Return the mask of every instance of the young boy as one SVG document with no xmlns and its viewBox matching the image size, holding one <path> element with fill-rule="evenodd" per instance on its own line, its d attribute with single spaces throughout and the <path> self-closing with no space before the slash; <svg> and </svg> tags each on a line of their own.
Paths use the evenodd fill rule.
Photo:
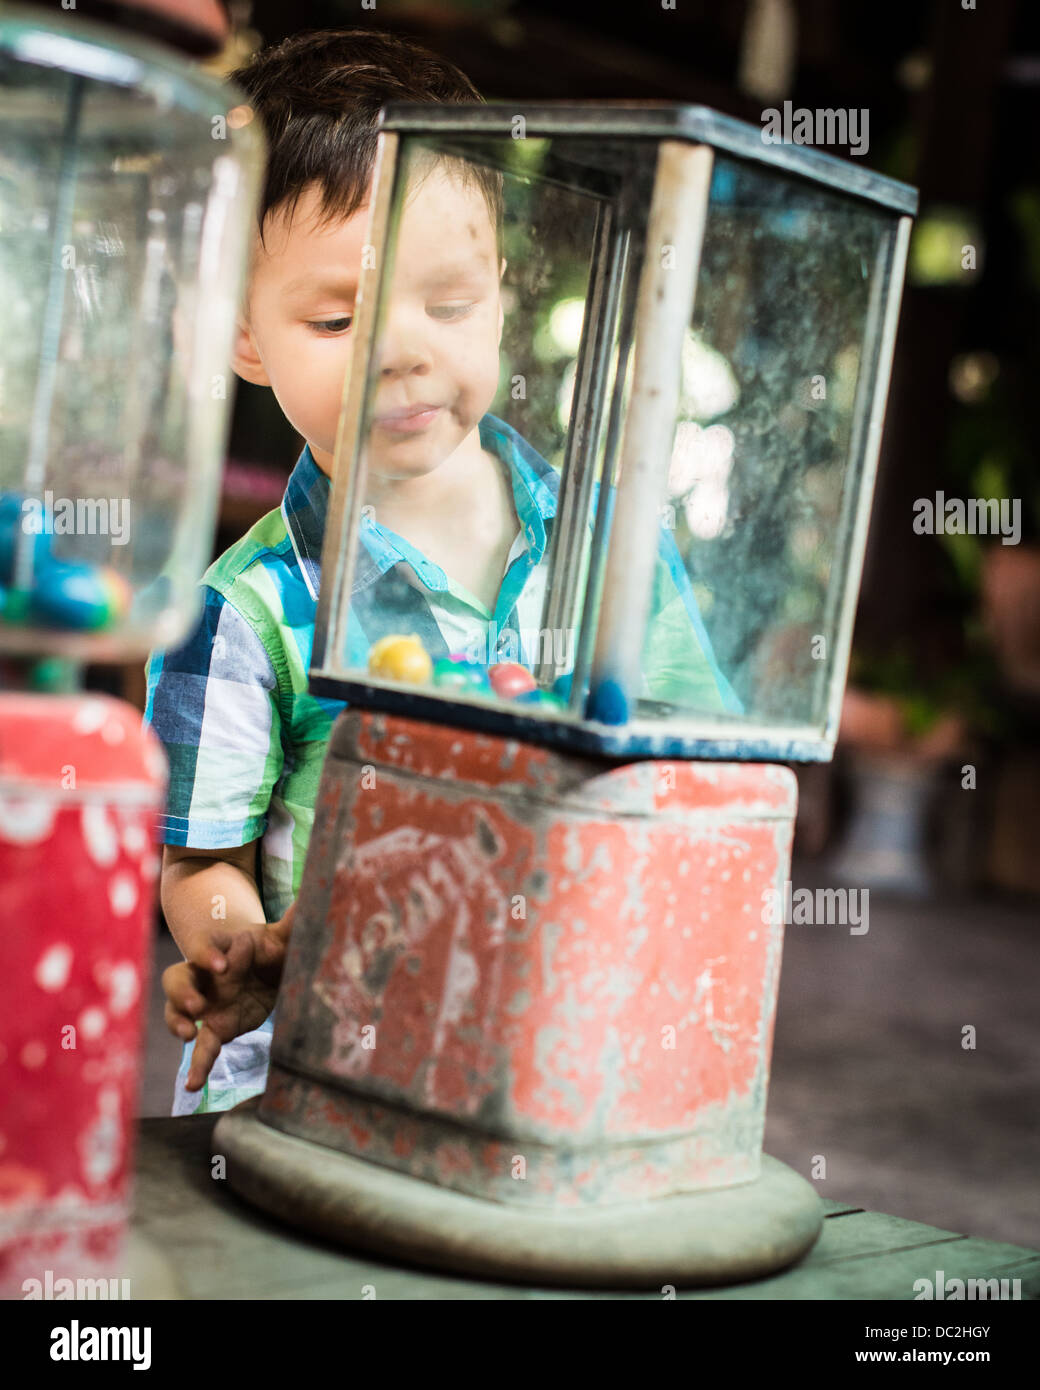
<svg viewBox="0 0 1040 1390">
<path fill-rule="evenodd" d="M 221 1011 L 207 966 L 226 967 L 211 939 L 231 952 L 225 979 L 238 979 L 243 955 L 258 970 L 284 947 L 312 823 L 318 779 L 332 723 L 343 703 L 309 696 L 307 680 L 334 448 L 375 153 L 377 113 L 389 101 L 479 101 L 480 95 L 460 70 L 411 42 L 374 31 L 307 32 L 264 52 L 231 76 L 264 124 L 270 155 L 245 305 L 231 364 L 241 378 L 272 388 L 286 416 L 306 441 L 282 501 L 203 575 L 204 608 L 197 628 L 178 649 L 151 654 L 146 716 L 167 749 L 170 771 L 161 890 L 163 913 L 186 961 L 165 973 L 168 1027 L 186 1040 L 172 1113 L 228 1108 L 264 1088 L 273 1002 L 258 1006 L 263 979 Z M 422 361 L 390 364 L 380 444 L 417 485 L 374 501 L 380 521 L 412 530 L 433 560 L 452 558 L 452 573 L 481 596 L 489 596 L 518 527 L 505 514 L 509 480 L 474 428 L 492 385 L 500 326 L 496 275 L 485 279 L 475 342 L 481 358 L 465 372 L 465 389 L 431 375 Z M 434 436 L 442 447 L 460 446 L 437 476 L 436 507 L 423 468 L 422 436 Z M 204 1012 L 200 984 L 207 989 L 206 1019 L 197 1036 L 174 1000 Z M 407 415 L 417 403 L 438 407 L 435 418 L 417 421 Z M 481 516 L 464 530 L 457 522 L 477 505 Z M 213 1068 L 206 1095 L 196 1094 Z"/>
<path fill-rule="evenodd" d="M 281 504 L 205 572 L 203 619 L 181 649 L 151 656 L 147 715 L 168 750 L 171 772 L 162 881 L 162 909 L 186 960 L 164 974 L 167 1026 L 185 1041 L 173 1113 L 227 1108 L 264 1089 L 276 990 L 300 881 L 331 724 L 344 703 L 312 696 L 307 688 L 323 536 L 354 296 L 361 262 L 378 108 L 389 100 L 478 100 L 476 92 L 458 71 L 408 42 L 358 31 L 304 35 L 262 55 L 234 76 L 264 120 L 272 148 L 258 243 L 232 366 L 245 380 L 272 387 L 282 409 L 306 441 Z M 353 660 L 388 633 L 418 631 L 432 656 L 464 650 L 490 628 L 506 632 L 537 606 L 557 488 L 554 471 L 511 427 L 487 412 L 498 388 L 502 308 L 497 184 L 465 175 L 455 161 L 431 162 L 414 181 L 399 229 L 394 279 L 379 343 L 380 371 L 368 444 L 370 518 L 364 525 L 348 626 Z M 702 632 L 691 639 L 690 602 L 673 589 L 659 649 L 667 665 L 679 628 L 720 709 L 733 704 Z"/>
</svg>

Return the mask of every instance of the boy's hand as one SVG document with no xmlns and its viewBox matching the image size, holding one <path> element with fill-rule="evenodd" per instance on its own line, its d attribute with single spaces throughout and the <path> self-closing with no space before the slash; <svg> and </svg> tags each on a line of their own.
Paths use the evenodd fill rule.
<svg viewBox="0 0 1040 1390">
<path fill-rule="evenodd" d="M 296 905 L 294 901 L 280 921 L 260 924 L 232 932 L 214 928 L 200 937 L 189 958 L 166 969 L 161 980 L 166 994 L 165 1020 L 170 1031 L 186 1042 L 195 1041 L 186 1090 L 201 1090 L 224 1043 L 261 1025 L 274 1008 Z M 196 1030 L 195 1019 L 201 1019 L 203 1025 Z"/>
</svg>

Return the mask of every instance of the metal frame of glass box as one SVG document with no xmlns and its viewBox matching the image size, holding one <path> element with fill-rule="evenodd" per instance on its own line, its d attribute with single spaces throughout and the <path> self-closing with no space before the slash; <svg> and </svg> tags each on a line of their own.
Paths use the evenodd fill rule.
<svg viewBox="0 0 1040 1390">
<path fill-rule="evenodd" d="M 757 128 L 698 106 L 558 102 L 527 105 L 492 103 L 480 105 L 391 104 L 383 112 L 368 235 L 370 245 L 392 249 L 392 218 L 402 137 L 422 137 L 446 152 L 473 156 L 472 137 L 509 139 L 521 114 L 526 138 L 561 136 L 636 137 L 655 142 L 658 151 L 683 145 L 707 154 L 689 182 L 687 212 L 705 223 L 715 149 L 740 161 L 752 161 L 890 211 L 895 216 L 881 240 L 866 327 L 863 370 L 858 375 L 843 508 L 849 536 L 843 574 L 827 595 L 837 616 L 824 730 L 727 721 L 724 716 L 687 716 L 681 729 L 643 718 L 615 726 L 585 717 L 585 678 L 596 656 L 596 634 L 583 621 L 570 702 L 565 710 L 495 706 L 453 691 L 442 696 L 424 687 L 402 687 L 370 675 L 364 681 L 343 676 L 328 655 L 344 649 L 350 590 L 359 536 L 347 523 L 357 510 L 365 480 L 359 452 L 373 346 L 392 253 L 378 256 L 362 273 L 354 321 L 352 360 L 367 367 L 347 374 L 336 454 L 337 465 L 325 542 L 310 680 L 312 692 L 365 707 L 522 738 L 590 754 L 623 757 L 824 761 L 831 757 L 839 722 L 883 422 L 911 224 L 917 209 L 916 189 L 802 145 L 766 144 Z M 621 431 L 620 392 L 606 400 L 608 335 L 600 331 L 616 301 L 627 233 L 615 225 L 614 207 L 603 200 L 592 252 L 588 297 L 549 563 L 555 565 L 555 546 L 587 508 L 592 482 L 585 440 L 596 437 L 610 408 L 607 431 Z M 547 615 L 566 614 L 579 580 L 572 566 L 556 577 Z M 609 509 L 599 506 L 592 552 L 599 583 L 616 538 L 599 545 Z M 659 427 L 674 431 L 675 420 L 666 398 L 657 406 Z M 659 156 L 652 199 L 656 207 L 668 172 Z M 691 272 L 696 285 L 700 248 L 698 239 Z"/>
</svg>

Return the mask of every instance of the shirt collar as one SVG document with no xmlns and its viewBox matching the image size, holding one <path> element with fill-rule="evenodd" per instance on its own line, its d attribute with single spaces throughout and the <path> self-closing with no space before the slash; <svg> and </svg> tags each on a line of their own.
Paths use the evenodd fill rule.
<svg viewBox="0 0 1040 1390">
<path fill-rule="evenodd" d="M 320 563 L 331 490 L 330 479 L 317 465 L 306 443 L 289 478 L 281 506 L 284 522 L 311 597 L 317 599 L 320 583 Z"/>
<path fill-rule="evenodd" d="M 479 421 L 480 443 L 509 466 L 517 515 L 534 564 L 540 562 L 548 543 L 558 495 L 558 474 L 511 425 L 488 413 Z M 306 443 L 287 483 L 280 510 L 310 594 L 316 600 L 320 584 L 322 549 L 331 493 L 331 481 L 316 463 Z M 402 560 L 410 564 L 422 581 L 431 589 L 447 588 L 445 573 L 400 536 L 363 516 L 360 529 L 363 546 L 359 547 L 352 592 L 357 594 Z"/>
<path fill-rule="evenodd" d="M 515 429 L 491 414 L 486 414 L 479 423 L 481 447 L 497 455 L 509 467 L 517 516 L 534 565 L 540 561 L 547 546 L 558 493 L 558 475 L 548 462 L 539 455 Z M 428 560 L 404 538 L 368 518 L 362 518 L 361 529 L 363 547 L 359 548 L 352 591 L 353 595 L 372 584 L 394 565 L 404 561 L 411 566 L 422 583 L 432 590 L 445 590 L 449 582 L 442 569 Z"/>
</svg>

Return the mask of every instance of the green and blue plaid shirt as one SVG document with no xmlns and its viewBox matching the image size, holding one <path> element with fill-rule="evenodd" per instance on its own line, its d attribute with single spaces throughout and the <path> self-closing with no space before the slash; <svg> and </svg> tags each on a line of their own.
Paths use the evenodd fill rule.
<svg viewBox="0 0 1040 1390">
<path fill-rule="evenodd" d="M 346 703 L 313 695 L 308 688 L 322 549 L 331 485 L 305 446 L 287 484 L 283 501 L 213 563 L 202 577 L 203 609 L 195 629 L 181 647 L 153 652 L 148 662 L 146 719 L 165 746 L 170 771 L 167 807 L 159 827 L 159 840 L 175 846 L 230 848 L 261 839 L 259 885 L 268 920 L 278 920 L 298 894 L 313 820 L 320 776 L 333 721 Z M 363 521 L 348 622 L 348 664 L 365 670 L 370 644 L 391 632 L 416 632 L 433 658 L 460 650 L 491 627 L 525 657 L 525 634 L 540 624 L 549 543 L 558 490 L 558 474 L 513 428 L 490 414 L 480 421 L 480 442 L 509 468 L 520 528 L 492 611 L 401 537 L 367 518 Z M 714 659 L 675 541 L 662 531 L 651 628 L 646 650 L 648 693 L 721 710 L 739 707 Z M 227 1108 L 264 1089 L 273 1015 L 262 1028 L 225 1045 L 202 1094 L 183 1091 L 192 1044 L 184 1048 L 174 1113 Z"/>
</svg>

